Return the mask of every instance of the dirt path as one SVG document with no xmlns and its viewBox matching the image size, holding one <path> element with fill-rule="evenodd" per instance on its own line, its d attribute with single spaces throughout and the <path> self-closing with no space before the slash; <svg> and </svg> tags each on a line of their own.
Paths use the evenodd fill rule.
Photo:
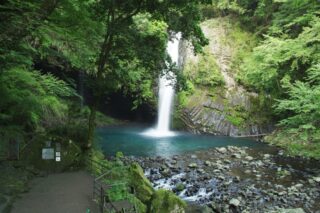
<svg viewBox="0 0 320 213">
<path fill-rule="evenodd" d="M 86 213 L 89 208 L 91 213 L 98 213 L 97 208 L 95 204 L 92 200 L 93 177 L 83 171 L 74 172 L 55 174 L 49 175 L 48 177 L 35 179 L 32 183 L 30 191 L 22 196 L 22 198 L 17 200 L 12 209 L 12 213 L 82 213 Z"/>
</svg>

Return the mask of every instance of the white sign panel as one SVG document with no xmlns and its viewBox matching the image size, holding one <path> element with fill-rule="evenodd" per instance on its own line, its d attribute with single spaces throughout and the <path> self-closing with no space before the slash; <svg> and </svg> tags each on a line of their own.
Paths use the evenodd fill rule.
<svg viewBox="0 0 320 213">
<path fill-rule="evenodd" d="M 42 151 L 42 159 L 47 160 L 55 159 L 54 158 L 54 149 L 52 148 L 43 148 Z"/>
</svg>

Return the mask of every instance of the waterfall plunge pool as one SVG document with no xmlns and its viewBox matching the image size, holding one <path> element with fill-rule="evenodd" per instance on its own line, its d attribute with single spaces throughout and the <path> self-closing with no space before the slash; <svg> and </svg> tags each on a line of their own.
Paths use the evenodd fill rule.
<svg viewBox="0 0 320 213">
<path fill-rule="evenodd" d="M 203 150 L 216 147 L 235 146 L 243 146 L 260 149 L 266 147 L 266 144 L 251 139 L 241 138 L 236 138 L 223 136 L 195 135 L 185 132 L 175 132 L 176 134 L 170 137 L 152 137 L 142 134 L 148 129 L 146 127 L 136 126 L 118 126 L 114 127 L 97 128 L 96 139 L 98 145 L 107 156 L 115 155 L 116 152 L 121 151 L 127 156 L 164 156 L 162 157 L 177 155 L 192 151 Z"/>
</svg>

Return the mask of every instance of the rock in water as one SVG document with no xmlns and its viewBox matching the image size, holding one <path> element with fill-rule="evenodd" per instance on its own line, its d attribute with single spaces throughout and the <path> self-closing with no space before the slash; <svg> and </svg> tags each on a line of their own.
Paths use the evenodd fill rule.
<svg viewBox="0 0 320 213">
<path fill-rule="evenodd" d="M 205 165 L 207 166 L 211 166 L 212 165 L 210 161 L 205 161 Z"/>
<path fill-rule="evenodd" d="M 240 201 L 237 199 L 234 198 L 229 201 L 229 205 L 237 207 L 240 205 Z"/>
<path fill-rule="evenodd" d="M 249 161 L 252 161 L 253 159 L 254 158 L 250 156 L 246 156 L 245 159 Z"/>
<path fill-rule="evenodd" d="M 227 149 L 223 147 L 219 148 L 217 148 L 217 151 L 221 153 L 221 154 L 225 154 L 227 151 Z"/>
<path fill-rule="evenodd" d="M 235 153 L 231 155 L 231 157 L 239 159 L 241 158 L 241 155 L 237 153 Z"/>
<path fill-rule="evenodd" d="M 313 177 L 313 180 L 318 183 L 320 183 L 320 177 Z"/>
<path fill-rule="evenodd" d="M 197 164 L 196 163 L 192 163 L 187 166 L 190 168 L 196 168 L 197 166 Z"/>
</svg>

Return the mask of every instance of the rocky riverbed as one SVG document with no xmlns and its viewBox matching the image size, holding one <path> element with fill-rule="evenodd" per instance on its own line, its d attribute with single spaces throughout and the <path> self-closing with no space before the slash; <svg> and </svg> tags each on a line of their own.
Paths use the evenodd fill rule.
<svg viewBox="0 0 320 213">
<path fill-rule="evenodd" d="M 138 162 L 144 169 L 146 175 L 156 189 L 163 188 L 171 190 L 188 202 L 190 205 L 202 210 L 194 210 L 191 212 L 288 212 L 283 209 L 292 209 L 291 212 L 313 212 L 320 213 L 320 165 L 319 161 L 310 160 L 285 157 L 282 151 L 271 148 L 258 151 L 258 150 L 241 147 L 230 146 L 199 151 L 168 157 L 126 157 L 124 161 L 131 162 Z"/>
</svg>

